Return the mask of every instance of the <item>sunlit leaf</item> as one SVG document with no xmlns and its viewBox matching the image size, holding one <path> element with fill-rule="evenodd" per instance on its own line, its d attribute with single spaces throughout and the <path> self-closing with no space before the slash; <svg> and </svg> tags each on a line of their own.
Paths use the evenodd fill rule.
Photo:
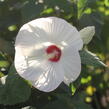
<svg viewBox="0 0 109 109">
<path fill-rule="evenodd" d="M 8 27 L 8 30 L 11 31 L 15 31 L 17 29 L 16 25 L 12 25 Z"/>
<path fill-rule="evenodd" d="M 10 65 L 8 61 L 0 61 L 0 67 L 8 67 Z"/>
<path fill-rule="evenodd" d="M 90 97 L 86 97 L 85 100 L 87 103 L 91 103 L 92 102 L 92 98 Z"/>
<path fill-rule="evenodd" d="M 79 19 L 82 15 L 87 6 L 87 1 L 89 0 L 78 0 L 78 17 Z"/>
<path fill-rule="evenodd" d="M 58 10 L 63 10 L 63 12 L 68 13 L 66 14 L 74 12 L 73 11 L 72 2 L 71 2 L 67 0 L 44 0 L 44 1 L 47 6 L 47 7 L 52 8 L 50 7 L 54 8 L 58 7 L 60 9 Z"/>
</svg>

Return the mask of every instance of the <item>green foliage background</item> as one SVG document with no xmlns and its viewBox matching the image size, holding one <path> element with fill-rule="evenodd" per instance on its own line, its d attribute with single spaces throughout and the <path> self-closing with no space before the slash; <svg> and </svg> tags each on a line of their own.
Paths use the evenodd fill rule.
<svg viewBox="0 0 109 109">
<path fill-rule="evenodd" d="M 109 109 L 109 68 L 108 70 L 109 64 L 109 0 L 0 0 L 0 78 L 0 93 L 0 109 Z M 16 36 L 21 26 L 27 22 L 34 19 L 42 17 L 46 17 L 48 16 L 56 16 L 62 18 L 66 20 L 73 25 L 77 27 L 78 30 L 80 30 L 84 27 L 93 25 L 96 29 L 96 33 L 93 39 L 89 45 L 85 45 L 83 50 L 80 53 L 82 61 L 82 71 L 80 77 L 73 83 L 69 87 L 62 83 L 55 91 L 48 93 L 41 92 L 34 88 L 26 81 L 20 77 L 18 75 L 15 70 L 13 63 L 14 57 L 14 44 Z M 104 65 L 107 64 L 107 68 L 106 65 Z"/>
</svg>

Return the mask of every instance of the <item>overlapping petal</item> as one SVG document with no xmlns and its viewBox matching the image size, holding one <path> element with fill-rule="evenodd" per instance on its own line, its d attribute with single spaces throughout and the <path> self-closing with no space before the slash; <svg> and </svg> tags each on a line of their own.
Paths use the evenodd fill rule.
<svg viewBox="0 0 109 109">
<path fill-rule="evenodd" d="M 80 50 L 82 48 L 83 44 L 81 37 L 80 39 L 80 34 L 75 27 L 68 23 L 64 20 L 59 18 L 53 17 L 49 17 L 47 18 L 42 18 L 34 20 L 24 25 L 21 29 L 18 35 L 19 37 L 20 35 L 20 37 L 16 39 L 18 43 L 20 39 L 21 42 L 21 36 L 25 36 L 25 37 L 22 38 L 22 42 L 23 40 L 23 38 L 25 42 L 25 40 L 24 38 L 27 38 L 26 40 L 29 40 L 27 41 L 28 43 L 29 45 L 30 41 L 29 43 L 28 41 L 30 40 L 31 35 L 34 40 L 33 42 L 37 41 L 37 43 L 44 42 L 44 41 L 51 42 L 58 44 L 64 45 L 63 44 L 64 41 L 66 44 L 67 45 L 74 45 L 75 47 L 76 48 Z M 27 36 L 29 36 L 29 38 L 28 37 Z"/>
<path fill-rule="evenodd" d="M 80 58 L 79 53 L 75 48 L 70 46 L 70 47 L 65 48 L 63 55 L 62 62 L 62 66 L 64 70 L 64 81 L 68 86 L 69 84 L 70 83 L 76 80 L 78 77 L 80 73 L 81 69 L 81 62 Z"/>
<path fill-rule="evenodd" d="M 63 80 L 64 79 L 64 75 L 62 67 L 60 63 L 55 64 L 55 63 L 48 62 L 44 64 L 46 66 L 43 66 L 44 70 L 43 68 L 43 73 L 40 75 L 38 79 L 35 80 L 37 81 L 32 81 L 33 86 L 40 90 L 47 92 L 48 92 L 52 91 L 58 87 Z"/>
<path fill-rule="evenodd" d="M 35 57 L 29 58 L 24 55 L 26 54 L 23 54 L 22 49 L 18 47 L 16 47 L 15 63 L 15 65 L 16 69 L 19 74 L 19 75 L 28 80 L 34 80 L 41 74 L 39 73 L 43 73 L 40 71 L 41 72 L 36 72 L 39 71 L 38 67 L 39 65 L 40 67 L 42 60 L 43 62 L 43 58 L 39 57 Z"/>
</svg>

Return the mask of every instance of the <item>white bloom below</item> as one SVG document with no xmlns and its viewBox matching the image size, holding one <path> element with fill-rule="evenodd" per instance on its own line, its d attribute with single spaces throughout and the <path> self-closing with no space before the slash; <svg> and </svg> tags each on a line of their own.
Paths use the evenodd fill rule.
<svg viewBox="0 0 109 109">
<path fill-rule="evenodd" d="M 7 76 L 4 76 L 0 78 L 0 81 L 3 86 L 6 82 L 6 80 Z"/>
<path fill-rule="evenodd" d="M 15 66 L 17 71 L 20 76 L 27 80 L 31 81 L 32 85 L 38 89 L 42 91 L 48 92 L 52 91 L 58 87 L 61 83 L 63 81 L 67 84 L 71 83 L 72 81 L 76 80 L 80 73 L 81 69 L 81 62 L 79 54 L 79 50 L 83 47 L 83 42 L 80 36 L 80 34 L 75 27 L 71 25 L 64 20 L 59 18 L 53 17 L 49 17 L 47 18 L 42 18 L 34 20 L 22 26 L 17 36 L 15 46 L 16 53 L 15 54 Z"/>
</svg>

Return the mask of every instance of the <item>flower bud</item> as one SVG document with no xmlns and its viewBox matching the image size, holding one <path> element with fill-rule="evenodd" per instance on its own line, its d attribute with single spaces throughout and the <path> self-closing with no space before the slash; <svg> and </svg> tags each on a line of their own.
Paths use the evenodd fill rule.
<svg viewBox="0 0 109 109">
<path fill-rule="evenodd" d="M 95 33 L 95 27 L 93 26 L 90 26 L 86 27 L 79 31 L 80 33 L 80 35 L 82 39 L 84 44 L 88 44 L 92 39 Z"/>
</svg>

